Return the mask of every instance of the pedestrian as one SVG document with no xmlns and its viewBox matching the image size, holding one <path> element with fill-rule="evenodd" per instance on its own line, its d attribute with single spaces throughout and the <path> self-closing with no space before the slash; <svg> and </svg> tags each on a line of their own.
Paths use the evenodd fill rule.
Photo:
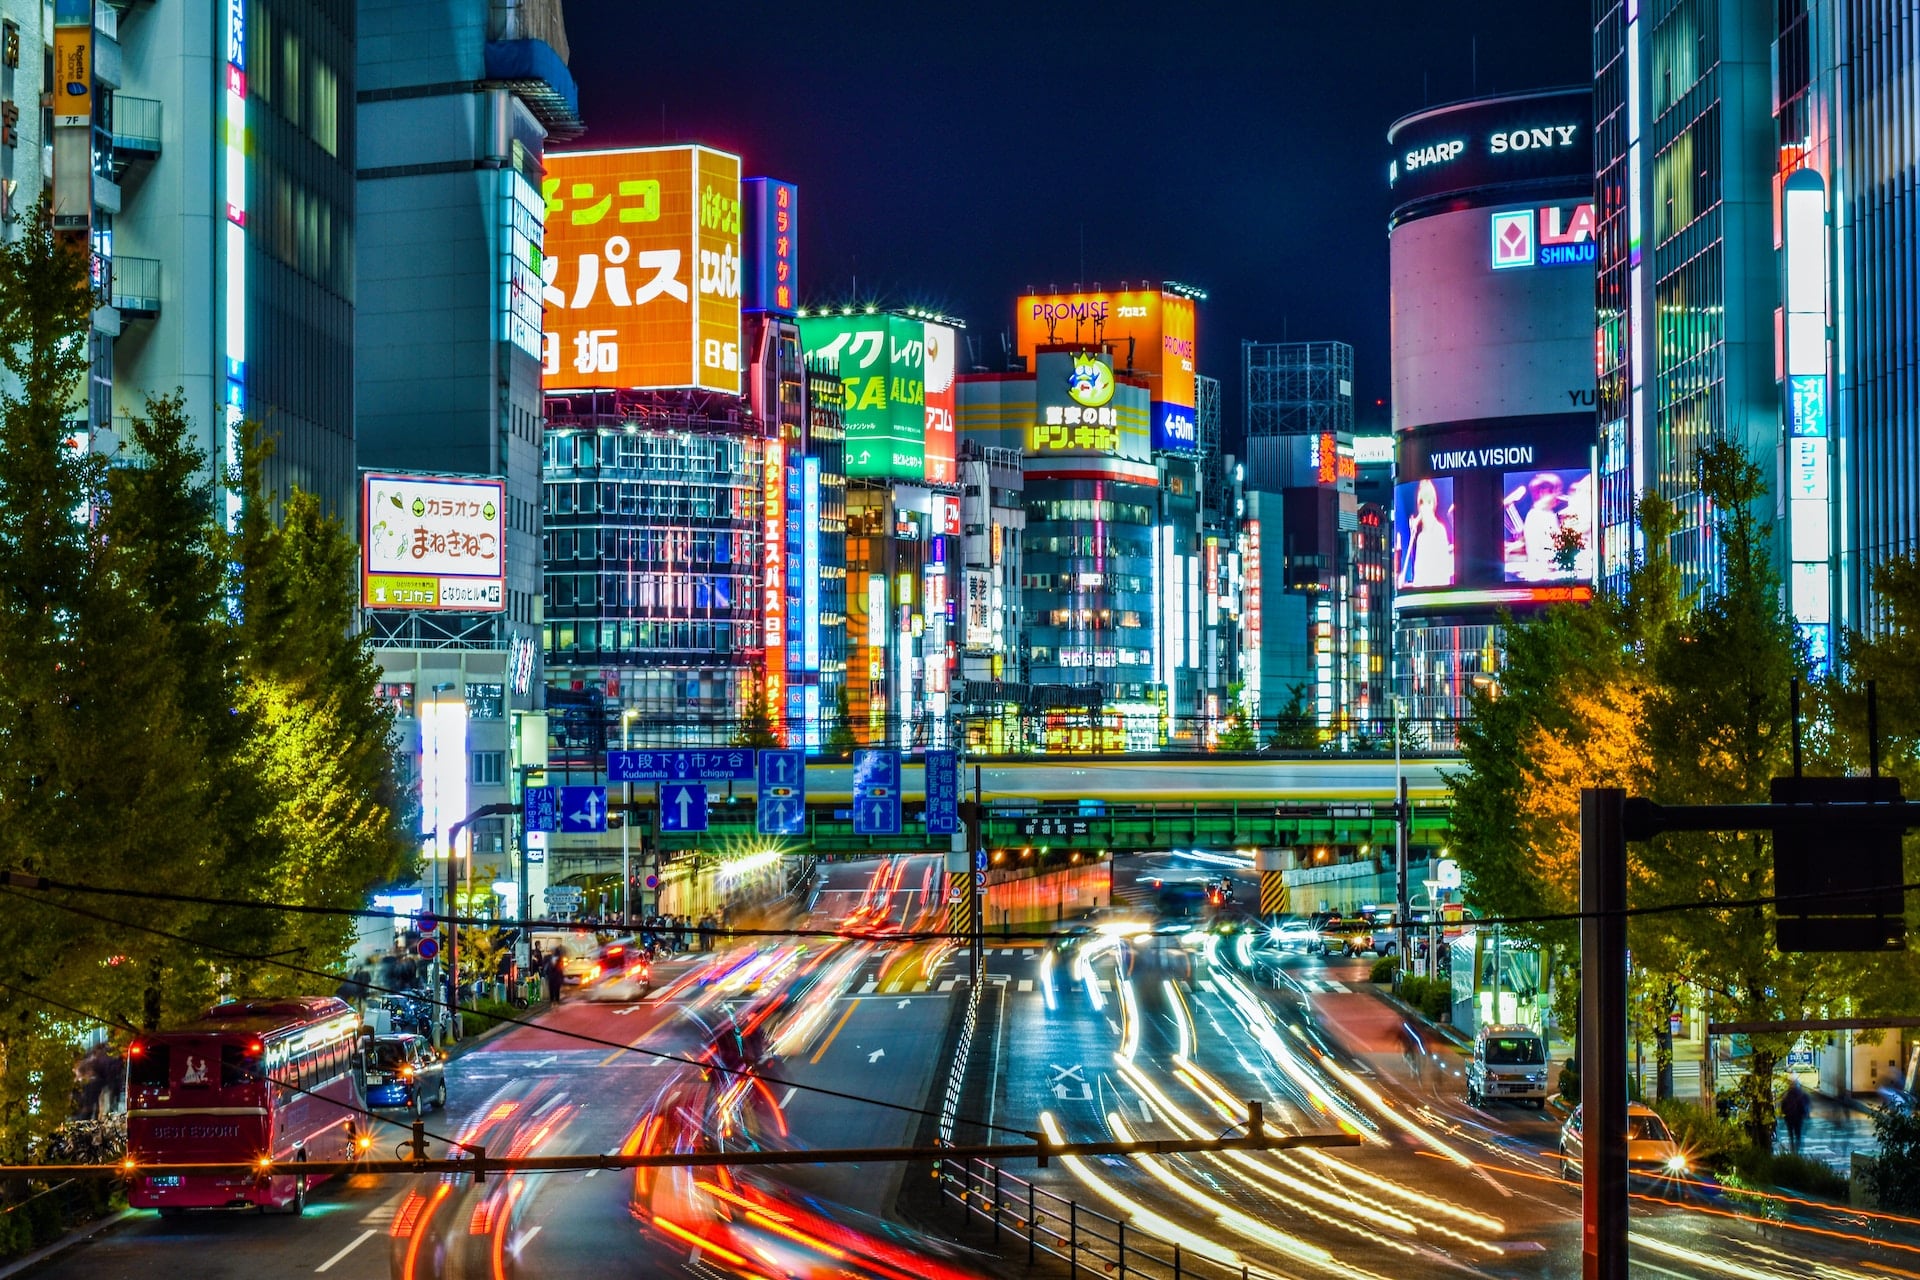
<svg viewBox="0 0 1920 1280">
<path fill-rule="evenodd" d="M 557 1004 L 561 1002 L 564 977 L 560 953 L 556 951 L 547 956 L 543 972 L 550 1002 Z"/>
<path fill-rule="evenodd" d="M 1800 1154 L 1804 1129 L 1811 1107 L 1810 1098 L 1796 1078 L 1791 1081 L 1780 1102 L 1780 1111 L 1787 1129 L 1791 1151 L 1795 1154 Z"/>
<path fill-rule="evenodd" d="M 698 928 L 701 952 L 708 952 L 712 951 L 714 926 L 713 917 L 709 914 L 701 919 Z"/>
</svg>

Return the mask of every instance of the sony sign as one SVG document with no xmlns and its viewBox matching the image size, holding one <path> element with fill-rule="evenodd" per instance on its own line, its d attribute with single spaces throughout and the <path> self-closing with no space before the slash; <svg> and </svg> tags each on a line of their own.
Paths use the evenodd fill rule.
<svg viewBox="0 0 1920 1280">
<path fill-rule="evenodd" d="M 1574 146 L 1573 139 L 1579 128 L 1578 124 L 1527 128 L 1495 132 L 1488 138 L 1488 153 L 1496 155 L 1513 152 Z"/>
</svg>

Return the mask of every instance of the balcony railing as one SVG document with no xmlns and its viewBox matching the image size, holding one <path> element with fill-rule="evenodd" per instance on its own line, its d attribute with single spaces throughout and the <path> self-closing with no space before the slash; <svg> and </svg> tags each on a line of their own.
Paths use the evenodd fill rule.
<svg viewBox="0 0 1920 1280">
<path fill-rule="evenodd" d="M 118 256 L 112 260 L 112 302 L 123 318 L 154 318 L 159 315 L 161 303 L 161 263 L 156 260 Z"/>
<path fill-rule="evenodd" d="M 152 160 L 161 153 L 162 105 L 160 101 L 117 94 L 113 97 L 112 118 L 112 151 L 116 167 L 123 169 L 127 163 L 137 160 Z"/>
</svg>

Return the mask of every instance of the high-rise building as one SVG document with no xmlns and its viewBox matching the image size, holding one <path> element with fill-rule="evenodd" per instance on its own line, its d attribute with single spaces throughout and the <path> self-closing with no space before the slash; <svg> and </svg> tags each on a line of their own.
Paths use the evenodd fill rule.
<svg viewBox="0 0 1920 1280">
<path fill-rule="evenodd" d="M 1881 626 L 1871 584 L 1877 566 L 1920 545 L 1920 480 L 1912 461 L 1920 430 L 1920 339 L 1909 319 L 1920 270 L 1912 229 L 1916 216 L 1912 122 L 1920 112 L 1920 69 L 1912 53 L 1917 21 L 1908 3 L 1793 0 L 1765 7 L 1717 0 L 1681 4 L 1602 0 L 1595 7 L 1596 164 L 1598 175 L 1602 547 L 1607 581 L 1618 584 L 1636 544 L 1630 505 L 1647 488 L 1675 501 L 1684 517 L 1669 549 L 1692 585 L 1712 582 L 1717 564 L 1710 517 L 1694 484 L 1692 461 L 1703 442 L 1731 439 L 1762 466 L 1779 500 L 1775 551 L 1794 616 L 1817 664 L 1830 660 L 1837 628 Z"/>
<path fill-rule="evenodd" d="M 90 246 L 103 304 L 94 312 L 92 376 L 84 415 L 75 421 L 75 435 L 110 453 L 147 396 L 179 391 L 213 468 L 234 460 L 243 421 L 258 421 L 278 443 L 265 479 L 280 495 L 299 485 L 351 522 L 355 503 L 353 291 L 355 8 L 351 0 L 161 0 L 140 4 L 63 0 L 50 4 L 3 0 L 4 62 L 0 69 L 0 169 L 8 224 L 28 215 L 46 189 L 55 231 Z M 88 74 L 47 78 L 53 67 L 78 65 Z"/>
<path fill-rule="evenodd" d="M 1397 450 L 1392 513 L 1393 599 L 1408 715 L 1431 726 L 1437 743 L 1467 713 L 1474 687 L 1493 679 L 1500 659 L 1500 618 L 1591 597 L 1594 589 L 1594 208 L 1591 163 L 1591 91 L 1580 88 L 1503 95 L 1431 108 L 1395 121 L 1389 131 L 1392 426 Z"/>
<path fill-rule="evenodd" d="M 541 281 L 543 159 L 548 143 L 581 133 L 559 0 L 539 0 L 505 7 L 482 0 L 358 0 L 358 39 L 348 47 L 358 88 L 345 99 L 359 147 L 353 173 L 354 219 L 335 233 L 354 254 L 353 376 L 359 462 L 372 495 L 406 483 L 375 476 L 483 477 L 492 483 L 476 491 L 499 500 L 497 579 L 479 592 L 444 579 L 424 591 L 401 587 L 412 579 L 369 580 L 365 617 L 410 749 L 418 754 L 425 830 L 444 829 L 471 808 L 510 802 L 519 778 L 548 760 L 542 678 Z M 511 839 L 506 819 L 491 816 L 473 823 L 465 878 L 485 895 L 495 883 L 524 887 L 535 910 L 546 879 L 539 852 Z M 289 103 L 304 91 L 295 72 L 280 82 Z M 301 37 L 281 26 L 278 44 L 297 49 Z M 288 225 L 302 225 L 297 197 Z M 369 532 L 385 512 L 370 510 Z M 428 840 L 429 857 L 446 856 Z"/>
<path fill-rule="evenodd" d="M 543 159 L 548 145 L 581 134 L 559 0 L 504 6 L 481 0 L 359 0 L 356 258 L 358 460 L 364 468 L 501 477 L 506 483 L 506 594 L 499 613 L 480 616 L 432 612 L 374 613 L 376 635 L 394 644 L 462 642 L 503 645 L 538 628 L 542 588 L 540 459 L 542 402 L 540 250 L 545 207 Z"/>
<path fill-rule="evenodd" d="M 845 477 L 845 696 L 848 724 L 858 742 L 915 749 L 951 742 L 956 655 L 950 637 L 960 588 L 961 488 L 958 479 L 955 387 L 958 321 L 932 313 L 845 307 L 802 311 L 798 326 L 807 360 L 821 372 L 835 374 L 844 387 L 841 412 Z"/>
</svg>

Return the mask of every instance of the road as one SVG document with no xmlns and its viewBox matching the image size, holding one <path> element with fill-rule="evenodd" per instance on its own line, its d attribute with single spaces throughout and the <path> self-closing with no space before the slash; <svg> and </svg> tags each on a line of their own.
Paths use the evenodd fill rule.
<svg viewBox="0 0 1920 1280">
<path fill-rule="evenodd" d="M 1269 1127 L 1303 1134 L 1345 1128 L 1363 1139 L 1349 1150 L 1054 1162 L 1045 1170 L 1010 1169 L 1090 1223 L 1100 1213 L 1184 1245 L 1188 1272 L 1274 1276 L 1578 1275 L 1578 1195 L 1558 1174 L 1555 1119 L 1538 1112 L 1465 1105 L 1460 1052 L 1371 989 L 1367 963 L 1284 953 L 1246 977 L 1230 942 L 1112 935 L 1064 949 L 1035 942 L 990 947 L 984 991 L 994 1032 L 978 1047 L 967 1119 L 1076 1139 L 1216 1135 L 1245 1119 L 1246 1099 L 1261 1099 Z M 964 959 L 947 944 L 889 936 L 941 925 L 939 860 L 916 856 L 831 867 L 803 922 L 844 929 L 844 940 L 765 941 L 660 964 L 648 998 L 572 999 L 531 1025 L 488 1037 L 449 1064 L 450 1107 L 428 1130 L 500 1153 L 704 1149 L 714 1141 L 785 1148 L 912 1145 L 945 1086 L 944 1029 L 968 987 Z M 312 1275 L 342 1280 L 749 1274 L 943 1278 L 988 1273 L 990 1236 L 947 1222 L 959 1245 L 890 1224 L 905 1166 L 791 1165 L 735 1176 L 709 1171 L 563 1173 L 488 1180 L 360 1176 L 316 1189 L 304 1218 L 215 1213 L 165 1220 L 144 1213 L 57 1258 L 41 1276 L 133 1280 L 191 1273 L 197 1280 Z M 1734 1201 L 1710 1188 L 1679 1188 L 1688 1198 L 1641 1194 L 1631 1212 L 1636 1275 L 1836 1279 L 1920 1275 L 1920 1248 L 1867 1236 L 1872 1220 L 1789 1202 Z M 757 1082 L 704 1073 L 697 1062 L 727 1026 L 761 1031 L 773 1054 Z M 1123 860 L 1115 875 L 1121 902 L 1147 897 L 1138 881 L 1179 865 L 1167 857 Z M 1004 1257 L 1024 1259 L 1019 1196 L 1000 1196 L 1016 1215 L 1003 1231 Z"/>
<path fill-rule="evenodd" d="M 450 1062 L 448 1110 L 426 1118 L 439 1155 L 450 1138 L 484 1145 L 489 1153 L 597 1153 L 665 1147 L 704 1126 L 729 1123 L 736 1146 L 906 1146 L 916 1141 L 929 1095 L 956 985 L 943 946 L 886 943 L 885 931 L 930 926 L 938 919 L 939 859 L 920 857 L 832 868 L 806 926 L 846 924 L 875 937 L 823 944 L 763 943 L 658 964 L 647 999 L 570 999 L 529 1026 L 495 1034 Z M 904 1166 L 791 1166 L 734 1179 L 716 1174 L 593 1172 L 472 1180 L 360 1176 L 315 1188 L 304 1217 L 220 1211 L 163 1220 L 148 1211 L 62 1255 L 35 1274 L 61 1280 L 147 1280 L 190 1273 L 198 1280 L 314 1275 L 333 1279 L 713 1275 L 707 1264 L 752 1255 L 761 1269 L 800 1275 L 829 1264 L 855 1275 L 911 1273 L 928 1278 L 978 1274 L 957 1250 L 949 1262 L 893 1239 L 881 1217 L 895 1201 Z M 704 1079 L 695 1062 L 732 1018 L 745 1025 L 760 1016 L 777 1055 L 756 1085 Z M 392 1122 L 380 1145 L 398 1144 L 406 1131 Z"/>
<path fill-rule="evenodd" d="M 1245 1099 L 1263 1099 L 1267 1125 L 1302 1134 L 1344 1128 L 1362 1135 L 1362 1146 L 1341 1151 L 1178 1157 L 1149 1161 L 1059 1161 L 1046 1170 L 1013 1170 L 1037 1186 L 1159 1235 L 1269 1274 L 1578 1276 L 1578 1188 L 1559 1176 L 1557 1117 L 1514 1107 L 1469 1108 L 1464 1100 L 1463 1056 L 1451 1042 L 1425 1030 L 1371 987 L 1370 962 L 1285 953 L 1258 967 L 1264 981 L 1248 981 L 1227 944 L 1138 935 L 1095 940 L 1070 961 L 1066 952 L 1009 954 L 995 1070 L 994 1120 L 1023 1127 L 1050 1124 L 1066 1138 L 1210 1136 L 1245 1118 Z M 1630 1226 L 1635 1273 L 1715 1277 L 1879 1276 L 1920 1273 L 1920 1251 L 1862 1233 L 1873 1224 L 1855 1215 L 1778 1201 L 1735 1202 L 1713 1187 L 1665 1186 L 1635 1196 Z M 1129 880 L 1160 874 L 1217 874 L 1217 868 L 1165 858 L 1127 859 L 1115 870 L 1118 900 L 1146 898 Z M 1236 900 L 1255 899 L 1250 876 Z"/>
</svg>

